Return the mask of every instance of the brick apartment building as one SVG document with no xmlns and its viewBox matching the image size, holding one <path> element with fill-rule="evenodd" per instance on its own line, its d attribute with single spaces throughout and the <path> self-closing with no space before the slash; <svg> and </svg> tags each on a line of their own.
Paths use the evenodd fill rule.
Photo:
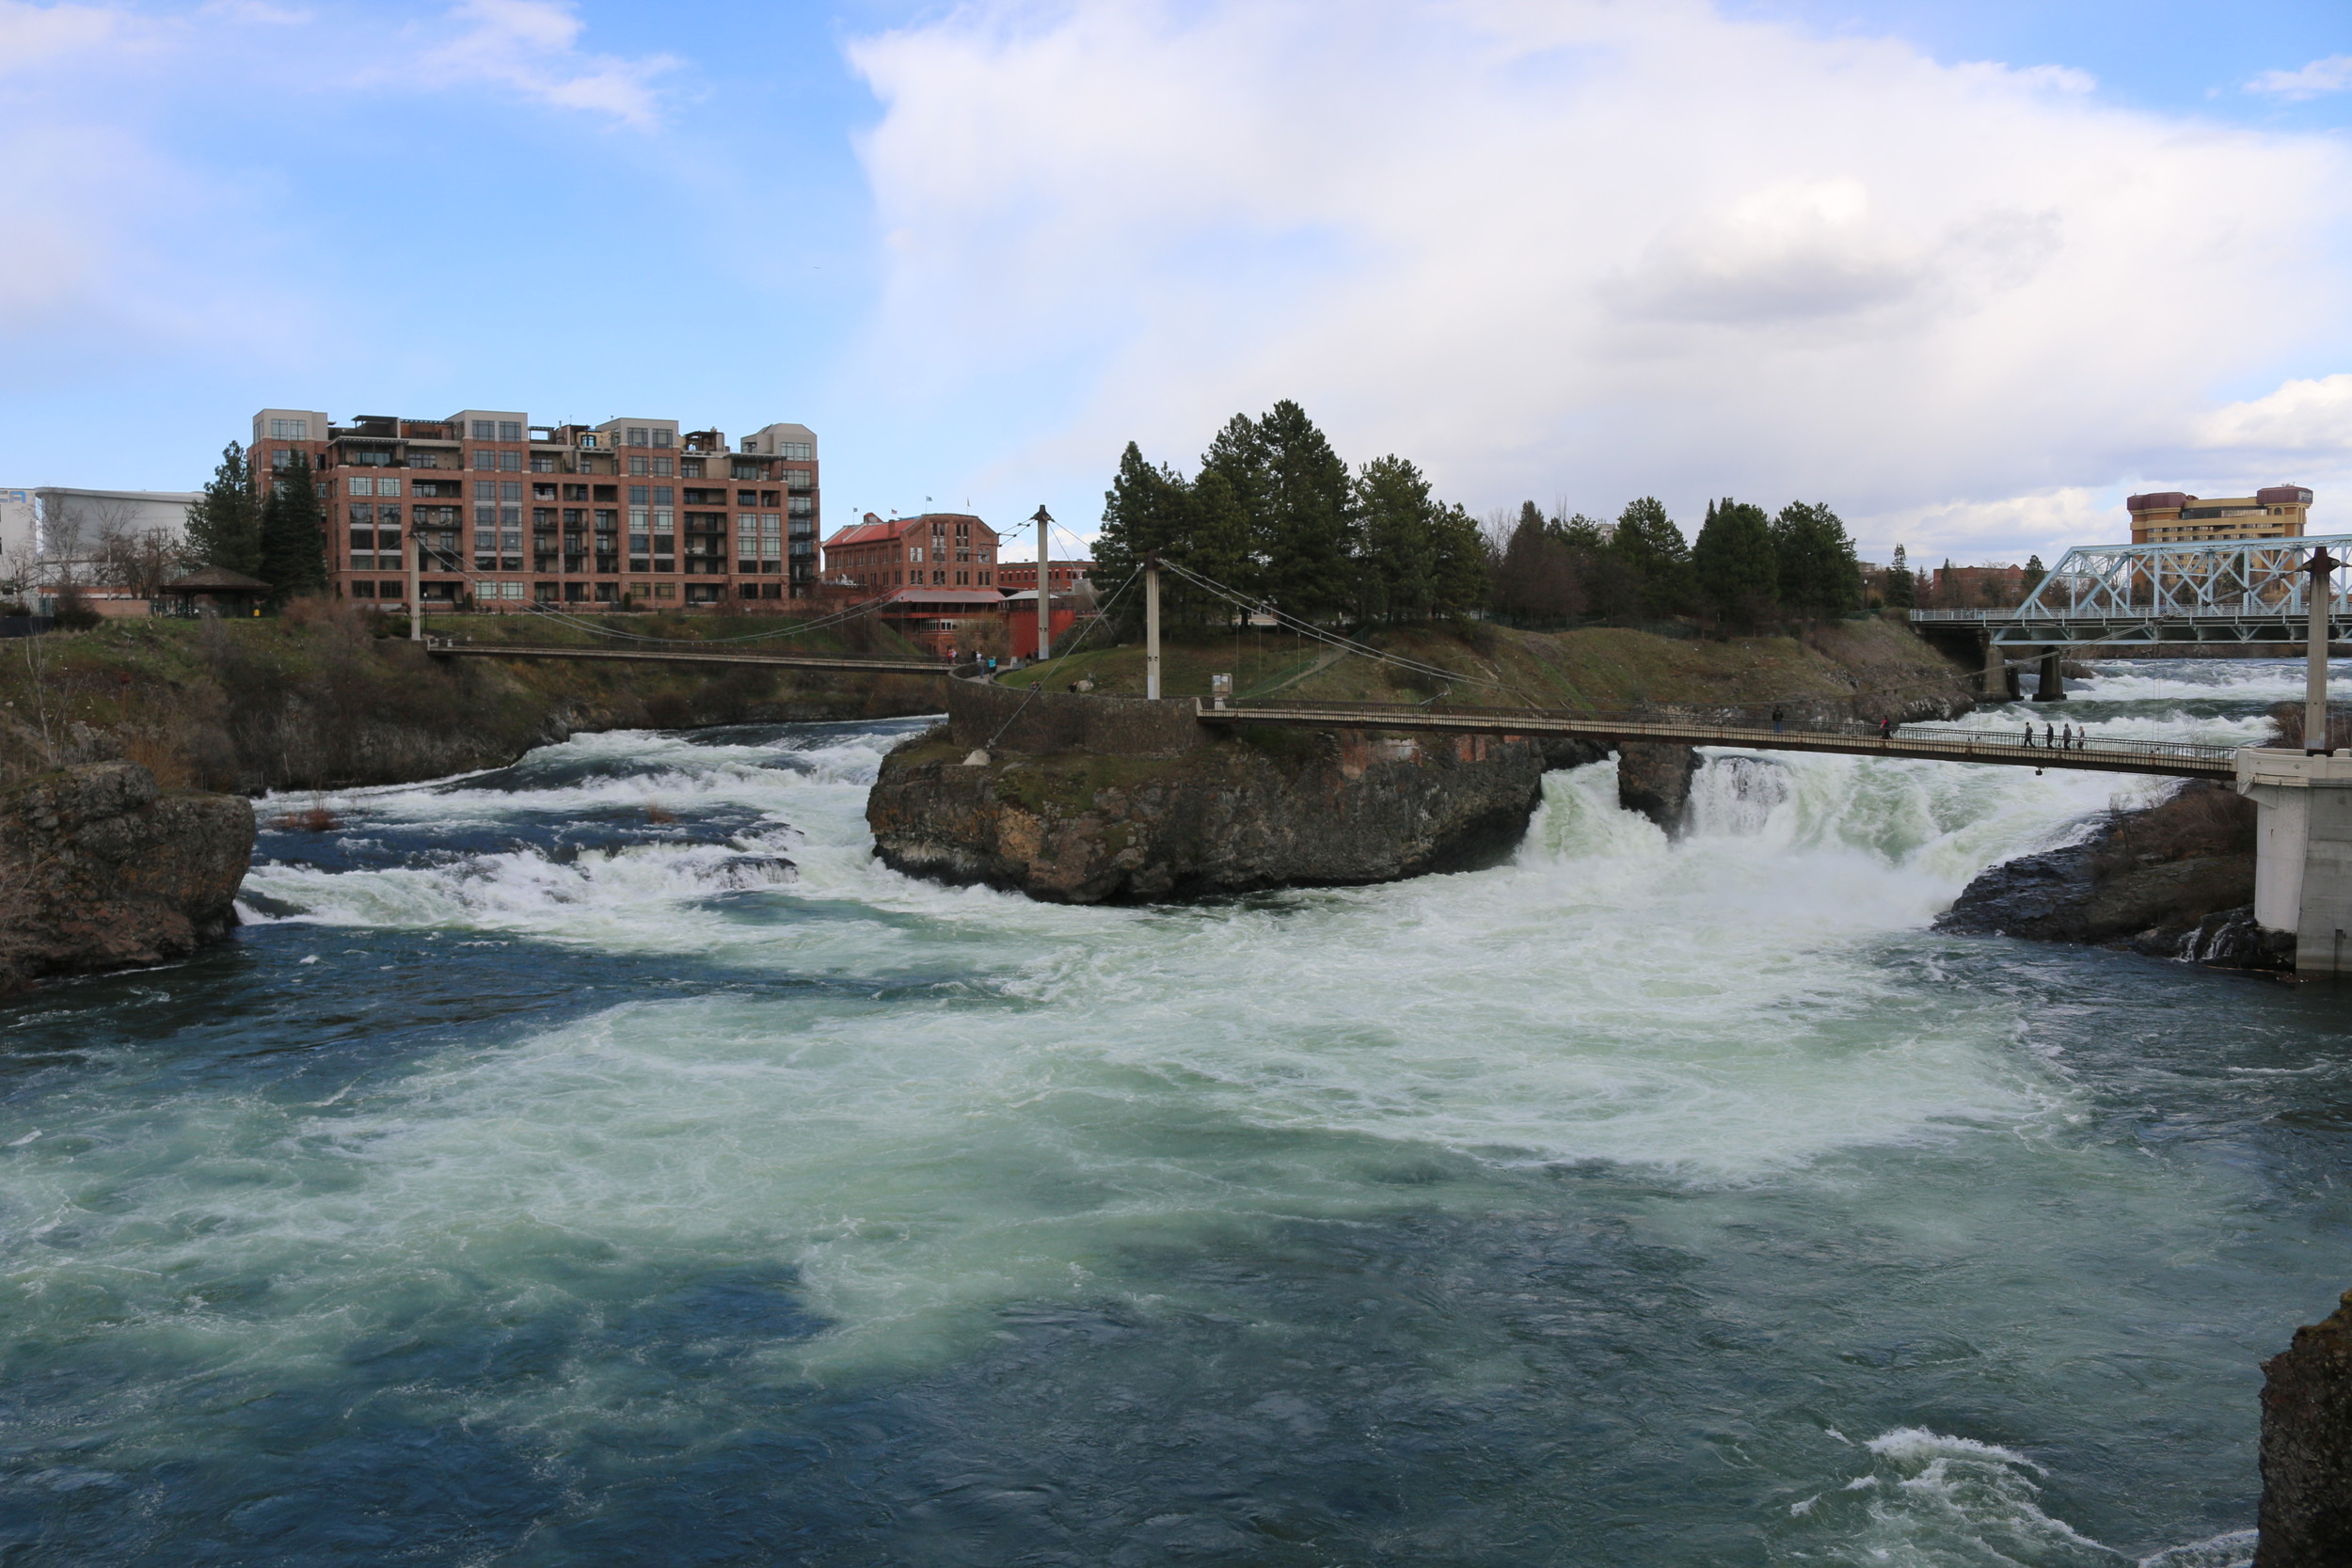
<svg viewBox="0 0 2352 1568">
<path fill-rule="evenodd" d="M 532 425 L 522 411 L 465 410 L 441 420 L 363 415 L 336 426 L 320 411 L 264 408 L 254 417 L 250 457 L 258 471 L 283 470 L 307 452 L 319 486 L 329 534 L 329 578 L 338 595 L 381 605 L 405 598 L 404 543 L 411 531 L 425 553 L 420 595 L 427 604 L 470 600 L 485 610 L 540 604 L 772 608 L 815 594 L 820 512 L 816 436 L 805 425 L 772 422 L 731 446 L 719 430 L 683 431 L 676 420 L 620 418 L 598 424 Z"/>
<path fill-rule="evenodd" d="M 2313 492 L 2297 485 L 2262 487 L 2249 497 L 2204 499 L 2183 492 L 2163 492 L 2131 496 L 2127 500 L 2134 544 L 2302 537 Z"/>
</svg>

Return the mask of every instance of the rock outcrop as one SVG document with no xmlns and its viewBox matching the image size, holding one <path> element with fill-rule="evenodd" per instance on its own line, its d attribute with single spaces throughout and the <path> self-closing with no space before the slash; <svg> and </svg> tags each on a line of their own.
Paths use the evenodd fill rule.
<svg viewBox="0 0 2352 1568">
<path fill-rule="evenodd" d="M 233 897 L 246 873 L 256 831 L 251 804 L 241 797 L 163 792 L 148 768 L 128 762 L 72 767 L 0 789 L 0 994 L 21 989 L 40 977 L 149 965 L 184 957 L 201 943 L 223 937 L 236 923 Z"/>
<path fill-rule="evenodd" d="M 1442 738 L 1261 731 L 1240 737 L 1214 737 L 1174 755 L 996 752 L 975 764 L 971 745 L 938 730 L 887 756 L 868 800 L 868 816 L 881 858 L 894 869 L 952 882 L 987 883 L 1052 902 L 1090 903 L 1179 899 L 1275 887 L 1373 883 L 1489 863 L 1516 847 L 1540 798 L 1542 772 L 1605 755 L 1598 746 L 1469 736 Z"/>
<path fill-rule="evenodd" d="M 2264 1481 L 2254 1568 L 2339 1568 L 2352 1561 L 2352 1291 L 2345 1292 L 2336 1312 L 2320 1323 L 2297 1328 L 2289 1349 L 2264 1364 L 2260 1467 Z"/>
<path fill-rule="evenodd" d="M 1643 815 L 1672 835 L 1679 835 L 1685 824 L 1692 784 L 1703 763 L 1695 749 L 1686 745 L 1631 741 L 1618 746 L 1618 799 L 1622 808 Z"/>
<path fill-rule="evenodd" d="M 1941 930 L 2125 947 L 2147 954 L 2233 968 L 2291 970 L 2293 936 L 2265 930 L 2253 924 L 2254 846 L 2251 804 L 2221 785 L 2194 781 L 2153 808 L 2111 816 L 2082 842 L 1992 866 L 1974 879 L 1935 926 Z"/>
</svg>

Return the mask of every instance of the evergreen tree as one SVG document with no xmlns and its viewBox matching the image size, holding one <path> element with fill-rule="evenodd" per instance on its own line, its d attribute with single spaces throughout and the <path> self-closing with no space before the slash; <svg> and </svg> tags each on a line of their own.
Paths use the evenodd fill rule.
<svg viewBox="0 0 2352 1568">
<path fill-rule="evenodd" d="M 1243 420 L 1240 417 L 1222 433 L 1203 464 L 1226 470 L 1250 516 L 1262 590 L 1288 612 L 1311 621 L 1331 619 L 1348 609 L 1351 545 L 1350 486 L 1347 467 L 1298 404 L 1284 399 L 1259 420 L 1242 449 L 1243 461 L 1227 469 L 1218 448 Z"/>
<path fill-rule="evenodd" d="M 1653 616 L 1672 615 L 1683 608 L 1688 596 L 1689 546 L 1656 498 L 1645 497 L 1629 503 L 1621 514 L 1610 541 L 1608 553 L 1628 568 L 1638 586 L 1644 611 Z"/>
<path fill-rule="evenodd" d="M 1106 492 L 1101 529 L 1094 547 L 1099 580 L 1107 593 L 1125 583 L 1149 555 L 1157 552 L 1163 560 L 1176 565 L 1191 565 L 1191 489 L 1173 469 L 1148 465 L 1136 443 L 1130 442 L 1122 454 L 1111 489 Z M 1177 624 L 1186 624 L 1201 616 L 1200 594 L 1181 578 L 1164 573 L 1162 580 L 1163 609 Z M 1140 622 L 1144 598 L 1138 590 L 1123 597 L 1116 613 L 1122 629 Z"/>
<path fill-rule="evenodd" d="M 1772 526 L 1778 564 L 1781 603 L 1786 610 L 1807 619 L 1832 619 L 1858 607 L 1860 596 L 1859 562 L 1842 521 L 1824 504 L 1793 502 L 1783 508 Z"/>
<path fill-rule="evenodd" d="M 1607 548 L 1611 539 L 1612 528 L 1581 513 L 1563 519 L 1554 519 L 1550 526 L 1562 542 L 1571 548 L 1597 552 Z"/>
<path fill-rule="evenodd" d="M 1457 503 L 1435 509 L 1429 528 L 1431 560 L 1429 613 L 1433 616 L 1461 622 L 1486 603 L 1491 587 L 1485 537 L 1475 518 Z"/>
<path fill-rule="evenodd" d="M 1710 500 L 1706 518 L 1692 552 L 1692 576 L 1701 599 L 1719 616 L 1745 626 L 1773 618 L 1778 603 L 1778 571 L 1770 518 L 1760 507 L 1725 499 L 1719 504 Z"/>
<path fill-rule="evenodd" d="M 1902 610 L 1915 608 L 1918 596 L 1916 582 L 1907 564 L 1907 551 L 1899 542 L 1895 548 L 1892 565 L 1887 576 L 1885 601 L 1888 607 Z"/>
<path fill-rule="evenodd" d="M 1549 520 L 1525 506 L 1503 548 L 1495 577 L 1494 602 L 1504 614 L 1534 622 L 1554 621 L 1581 613 L 1586 607 L 1578 550 L 1564 541 Z"/>
<path fill-rule="evenodd" d="M 300 594 L 323 590 L 326 583 L 325 530 L 322 506 L 307 455 L 297 452 L 291 469 L 273 476 L 270 490 L 261 511 L 259 575 L 271 585 L 270 600 L 277 606 Z"/>
<path fill-rule="evenodd" d="M 243 447 L 233 440 L 224 449 L 221 461 L 198 500 L 187 506 L 185 531 L 189 552 L 198 564 L 221 567 L 252 576 L 260 576 L 261 553 L 260 502 Z"/>
<path fill-rule="evenodd" d="M 2029 597 L 2047 575 L 2046 569 L 2037 554 L 2031 554 L 2028 558 L 2022 574 L 2022 585 L 2025 595 Z"/>
<path fill-rule="evenodd" d="M 1185 563 L 1203 577 L 1246 594 L 1252 577 L 1249 518 L 1228 478 L 1219 471 L 1204 469 L 1191 487 L 1191 552 Z M 1226 626 L 1241 611 L 1228 600 L 1202 594 L 1202 616 L 1210 625 Z"/>
<path fill-rule="evenodd" d="M 1408 623 L 1422 620 L 1431 613 L 1436 566 L 1435 515 L 1438 510 L 1426 480 L 1411 462 L 1391 454 L 1365 465 L 1355 483 L 1355 509 L 1360 531 L 1359 611 L 1364 619 Z"/>
</svg>

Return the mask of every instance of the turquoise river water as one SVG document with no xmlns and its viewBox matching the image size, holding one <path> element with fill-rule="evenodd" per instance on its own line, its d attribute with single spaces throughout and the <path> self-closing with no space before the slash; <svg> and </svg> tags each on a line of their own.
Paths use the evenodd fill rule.
<svg viewBox="0 0 2352 1568">
<path fill-rule="evenodd" d="M 875 864 L 861 818 L 866 784 L 908 722 L 585 736 L 493 773 L 329 799 L 339 831 L 262 833 L 238 940 L 179 967 L 57 985 L 0 1008 L 0 1564 L 95 1564 L 2065 1565 L 2222 1568 L 2250 1555 L 2260 1362 L 2352 1284 L 2352 1058 L 2344 994 L 2126 955 L 1931 934 L 1928 925 L 1975 872 L 2163 786 L 2116 776 L 1817 757 L 1712 759 L 1683 842 L 1617 810 L 1610 764 L 1562 773 L 1509 863 L 1471 874 L 1166 909 L 1068 909 L 907 880 Z M 2107 733 L 2249 739 L 2300 677 L 2280 664 L 2106 665 L 2058 717 Z"/>
</svg>

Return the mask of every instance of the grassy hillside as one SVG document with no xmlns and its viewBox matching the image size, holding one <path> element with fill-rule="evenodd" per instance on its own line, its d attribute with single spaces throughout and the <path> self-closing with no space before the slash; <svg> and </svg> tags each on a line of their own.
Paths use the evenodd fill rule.
<svg viewBox="0 0 2352 1568">
<path fill-rule="evenodd" d="M 502 764 L 532 746 L 582 729 L 886 716 L 939 710 L 939 683 L 917 678 L 630 664 L 435 660 L 370 615 L 314 602 L 274 619 L 198 622 L 163 619 L 112 621 L 86 632 L 0 641 L 0 780 L 73 762 L 125 756 L 150 766 L 167 784 L 246 790 L 395 782 Z M 482 642 L 600 641 L 590 632 L 531 616 L 431 616 L 432 633 Z M 715 639 L 778 626 L 765 616 L 612 617 L 614 625 L 639 635 Z M 861 623 L 761 645 L 839 652 L 906 653 L 913 649 L 888 629 Z"/>
<path fill-rule="evenodd" d="M 1966 674 L 1896 622 L 1873 620 L 1833 624 L 1798 637 L 1674 638 L 1640 630 L 1600 627 L 1549 633 L 1479 626 L 1463 636 L 1434 627 L 1396 628 L 1371 635 L 1371 644 L 1456 673 L 1451 699 L 1466 704 L 1533 705 L 1605 712 L 1651 704 L 1767 707 L 1778 703 L 1850 705 L 1859 702 L 1965 702 Z M 1290 633 L 1253 632 L 1207 641 L 1168 642 L 1163 648 L 1162 690 L 1168 696 L 1208 695 L 1211 673 L 1233 673 L 1235 694 L 1359 701 L 1422 701 L 1446 685 L 1357 655 L 1343 655 Z M 1143 650 L 1138 642 L 1098 649 L 1088 643 L 1053 664 L 1003 676 L 1007 685 L 1043 679 L 1057 687 L 1089 676 L 1101 691 L 1139 695 L 1144 689 Z"/>
</svg>

